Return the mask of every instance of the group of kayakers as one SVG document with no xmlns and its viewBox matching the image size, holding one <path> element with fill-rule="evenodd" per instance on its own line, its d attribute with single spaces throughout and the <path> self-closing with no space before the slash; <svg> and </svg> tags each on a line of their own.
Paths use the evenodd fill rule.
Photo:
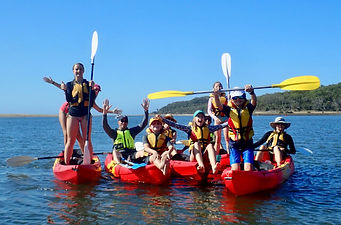
<svg viewBox="0 0 341 225">
<path fill-rule="evenodd" d="M 152 163 L 165 174 L 169 171 L 169 161 L 179 154 L 174 145 L 176 140 L 176 131 L 170 127 L 184 131 L 188 136 L 189 160 L 198 162 L 198 171 L 203 173 L 209 169 L 208 164 L 214 175 L 219 165 L 215 157 L 221 153 L 221 130 L 223 128 L 227 152 L 230 156 L 230 162 L 232 170 L 241 170 L 241 158 L 243 162 L 243 170 L 252 171 L 254 159 L 260 160 L 264 157 L 264 153 L 267 149 L 273 156 L 275 162 L 279 165 L 286 154 L 295 154 L 296 150 L 291 136 L 284 131 L 290 126 L 281 116 L 269 125 L 275 130 L 267 132 L 262 139 L 254 143 L 253 138 L 254 134 L 252 116 L 257 104 L 257 98 L 252 85 L 246 85 L 242 89 L 233 91 L 227 96 L 221 91 L 222 87 L 221 82 L 215 82 L 213 86 L 213 92 L 209 98 L 208 107 L 209 118 L 202 110 L 197 110 L 193 115 L 193 120 L 187 125 L 179 124 L 170 113 L 163 117 L 158 114 L 149 120 L 149 125 L 143 138 L 144 151 L 135 151 L 135 136 L 146 128 L 148 121 L 149 99 L 144 99 L 141 105 L 144 111 L 144 116 L 142 122 L 136 126 L 128 129 L 128 117 L 121 114 L 121 110 L 117 108 L 110 110 L 111 106 L 107 98 L 103 103 L 103 109 L 96 104 L 95 99 L 101 89 L 100 86 L 83 78 L 84 66 L 80 63 L 76 63 L 73 67 L 74 79 L 66 84 L 53 81 L 51 77 L 43 77 L 45 81 L 65 91 L 66 100 L 59 112 L 59 118 L 64 136 L 64 164 L 69 164 L 76 138 L 83 153 L 85 140 L 87 141 L 90 155 L 94 154 L 91 139 L 91 114 L 89 126 L 87 128 L 88 112 L 88 106 L 94 107 L 99 112 L 103 113 L 103 129 L 113 141 L 113 160 L 117 163 L 123 163 L 127 161 L 135 163 Z M 117 119 L 118 128 L 113 129 L 109 125 L 107 119 L 107 113 L 113 113 L 118 114 Z M 260 150 L 254 157 L 254 149 L 261 145 Z M 214 126 L 209 125 L 212 117 L 214 121 Z M 246 97 L 247 92 L 251 96 L 249 101 Z M 216 136 L 212 136 L 215 131 Z"/>
</svg>

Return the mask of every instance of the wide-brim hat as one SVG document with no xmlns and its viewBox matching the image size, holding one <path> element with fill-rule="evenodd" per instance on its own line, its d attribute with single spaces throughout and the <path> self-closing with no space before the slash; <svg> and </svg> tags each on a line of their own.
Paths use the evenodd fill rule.
<svg viewBox="0 0 341 225">
<path fill-rule="evenodd" d="M 174 122 L 177 122 L 177 120 L 175 120 L 172 114 L 167 114 L 163 117 L 166 119 L 170 120 Z"/>
<path fill-rule="evenodd" d="M 275 129 L 277 123 L 278 124 L 283 124 L 285 125 L 285 129 L 288 129 L 286 128 L 290 127 L 291 123 L 284 121 L 286 120 L 282 117 L 277 117 L 274 122 L 270 122 L 270 126 Z"/>
</svg>

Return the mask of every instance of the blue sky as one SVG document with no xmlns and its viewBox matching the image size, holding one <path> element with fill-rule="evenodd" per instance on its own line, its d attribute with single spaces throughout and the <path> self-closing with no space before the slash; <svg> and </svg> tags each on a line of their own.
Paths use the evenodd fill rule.
<svg viewBox="0 0 341 225">
<path fill-rule="evenodd" d="M 140 103 L 150 93 L 163 90 L 197 91 L 210 89 L 215 81 L 226 83 L 221 67 L 221 55 L 225 52 L 230 53 L 232 58 L 231 86 L 242 86 L 249 83 L 255 86 L 276 84 L 288 78 L 303 75 L 315 75 L 319 77 L 323 86 L 340 82 L 341 43 L 341 30 L 340 1 L 319 1 L 315 0 L 287 1 L 234 1 L 230 0 L 210 1 L 193 0 L 155 1 L 128 0 L 124 1 L 66 1 L 32 1 L 6 0 L 1 2 L 0 25 L 1 59 L 2 103 L 0 113 L 47 114 L 57 114 L 59 108 L 65 99 L 63 92 L 43 81 L 41 77 L 50 75 L 57 82 L 73 80 L 72 65 L 77 62 L 82 62 L 85 66 L 85 78 L 90 79 L 90 69 L 91 38 L 94 30 L 98 32 L 99 43 L 95 61 L 94 81 L 102 86 L 102 91 L 96 100 L 99 106 L 106 97 L 127 114 L 142 114 Z M 151 100 L 151 112 L 171 102 L 187 100 L 201 95 L 187 97 Z M 257 90 L 258 95 L 278 91 L 279 89 Z"/>
</svg>

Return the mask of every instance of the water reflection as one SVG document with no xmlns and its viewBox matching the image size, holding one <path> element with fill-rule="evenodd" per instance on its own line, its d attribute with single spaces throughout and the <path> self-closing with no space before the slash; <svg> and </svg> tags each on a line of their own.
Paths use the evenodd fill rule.
<svg viewBox="0 0 341 225">
<path fill-rule="evenodd" d="M 49 215 L 47 218 L 48 223 L 54 224 L 57 221 L 63 221 L 67 224 L 75 224 L 94 223 L 97 219 L 96 214 L 91 213 L 98 203 L 93 203 L 96 196 L 94 189 L 95 185 L 75 185 L 63 182 L 64 181 L 54 180 L 55 188 L 55 193 L 52 200 L 48 205 L 52 210 L 53 214 Z"/>
</svg>

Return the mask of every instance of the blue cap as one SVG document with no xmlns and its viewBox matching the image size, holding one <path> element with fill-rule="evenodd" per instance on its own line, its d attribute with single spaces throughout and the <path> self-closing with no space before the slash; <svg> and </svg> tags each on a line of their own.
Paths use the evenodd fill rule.
<svg viewBox="0 0 341 225">
<path fill-rule="evenodd" d="M 193 114 L 193 118 L 197 116 L 199 114 L 203 114 L 204 117 L 205 115 L 205 114 L 202 110 L 198 110 Z"/>
</svg>

